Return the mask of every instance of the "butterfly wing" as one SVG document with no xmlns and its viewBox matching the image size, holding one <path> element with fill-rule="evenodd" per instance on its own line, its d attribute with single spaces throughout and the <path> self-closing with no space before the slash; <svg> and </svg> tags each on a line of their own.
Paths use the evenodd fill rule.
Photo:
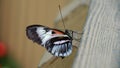
<svg viewBox="0 0 120 68">
<path fill-rule="evenodd" d="M 49 51 L 52 55 L 57 56 L 63 57 L 68 56 L 71 54 L 72 50 L 72 42 L 71 38 L 67 35 L 64 35 L 66 34 L 62 31 L 55 29 L 50 28 L 40 25 L 30 25 L 32 26 L 28 26 L 26 29 L 26 34 L 28 38 L 34 42 L 35 42 L 42 45 L 43 46 L 48 50 L 48 53 Z"/>
<path fill-rule="evenodd" d="M 72 50 L 72 42 L 70 38 L 66 36 L 67 37 L 62 36 L 64 37 L 61 36 L 57 37 L 52 38 L 46 42 L 45 46 L 47 47 L 45 47 L 48 51 L 49 52 L 53 55 L 63 57 L 69 56 L 71 54 Z"/>
<path fill-rule="evenodd" d="M 39 44 L 43 43 L 42 42 L 42 39 L 41 39 L 36 31 L 38 27 L 42 27 L 39 25 L 30 25 L 32 26 L 28 26 L 26 29 L 26 34 L 28 38 L 34 42 L 38 43 Z"/>
</svg>

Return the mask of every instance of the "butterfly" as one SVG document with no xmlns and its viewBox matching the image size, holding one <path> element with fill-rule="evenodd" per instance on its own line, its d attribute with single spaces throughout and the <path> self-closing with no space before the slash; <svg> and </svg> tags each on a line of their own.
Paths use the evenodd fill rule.
<svg viewBox="0 0 120 68">
<path fill-rule="evenodd" d="M 60 12 L 64 27 L 65 31 L 62 31 L 58 29 L 51 28 L 46 26 L 40 25 L 31 25 L 27 27 L 26 28 L 26 34 L 28 38 L 34 42 L 35 42 L 44 47 L 45 47 L 48 52 L 55 56 L 63 58 L 69 56 L 72 52 L 72 48 L 73 46 L 72 41 L 75 40 L 79 41 L 80 39 L 79 34 L 82 34 L 71 30 L 69 30 L 65 29 L 65 26 L 62 16 L 60 5 L 59 4 L 59 8 Z"/>
<path fill-rule="evenodd" d="M 57 29 L 46 27 L 48 26 L 38 25 L 31 25 L 27 27 L 26 30 L 26 34 L 28 38 L 34 42 L 35 42 L 41 45 L 46 48 L 46 50 L 50 53 L 55 56 L 65 58 L 63 57 L 69 56 L 72 52 L 72 37 L 68 31 L 69 30 L 65 30 L 65 32 L 62 31 Z"/>
</svg>

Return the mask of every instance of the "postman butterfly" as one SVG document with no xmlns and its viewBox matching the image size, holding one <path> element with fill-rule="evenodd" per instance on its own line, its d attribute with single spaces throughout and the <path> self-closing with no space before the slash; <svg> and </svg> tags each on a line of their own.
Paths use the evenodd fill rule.
<svg viewBox="0 0 120 68">
<path fill-rule="evenodd" d="M 63 19 L 62 19 L 65 31 L 62 31 L 58 29 L 51 28 L 46 26 L 40 25 L 31 25 L 27 27 L 26 28 L 26 34 L 28 38 L 34 42 L 35 42 L 44 47 L 45 47 L 48 52 L 55 56 L 63 58 L 69 56 L 72 52 L 72 47 L 73 35 L 76 34 L 80 34 L 74 31 L 65 29 L 65 27 Z M 61 17 L 62 17 L 61 11 L 60 11 Z M 60 6 L 59 5 L 59 10 L 60 10 Z M 78 38 L 77 36 L 75 39 L 77 40 L 76 38 Z"/>
<path fill-rule="evenodd" d="M 68 30 L 65 30 L 65 32 L 62 31 L 57 29 L 51 28 L 41 25 L 31 25 L 27 27 L 26 30 L 26 34 L 28 38 L 34 42 L 35 42 L 41 45 L 46 48 L 46 50 L 52 54 L 53 55 L 59 57 L 63 57 L 61 58 L 68 56 L 72 53 L 72 38 L 69 33 Z"/>
</svg>

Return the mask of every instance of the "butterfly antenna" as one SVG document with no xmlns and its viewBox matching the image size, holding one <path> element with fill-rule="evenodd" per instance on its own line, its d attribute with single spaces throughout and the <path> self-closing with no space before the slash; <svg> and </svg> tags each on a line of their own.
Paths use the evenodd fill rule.
<svg viewBox="0 0 120 68">
<path fill-rule="evenodd" d="M 59 4 L 58 8 L 59 6 L 59 10 L 61 17 L 63 23 L 64 29 L 65 31 L 65 25 L 62 14 L 61 10 L 61 6 Z"/>
</svg>

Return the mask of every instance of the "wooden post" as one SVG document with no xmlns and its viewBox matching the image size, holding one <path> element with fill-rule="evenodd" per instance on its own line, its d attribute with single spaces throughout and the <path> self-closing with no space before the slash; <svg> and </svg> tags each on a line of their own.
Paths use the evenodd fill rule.
<svg viewBox="0 0 120 68">
<path fill-rule="evenodd" d="M 120 0 L 91 0 L 89 11 L 86 23 L 84 28 L 84 32 L 82 38 L 80 46 L 73 65 L 73 68 L 120 68 L 120 36 Z"/>
</svg>

